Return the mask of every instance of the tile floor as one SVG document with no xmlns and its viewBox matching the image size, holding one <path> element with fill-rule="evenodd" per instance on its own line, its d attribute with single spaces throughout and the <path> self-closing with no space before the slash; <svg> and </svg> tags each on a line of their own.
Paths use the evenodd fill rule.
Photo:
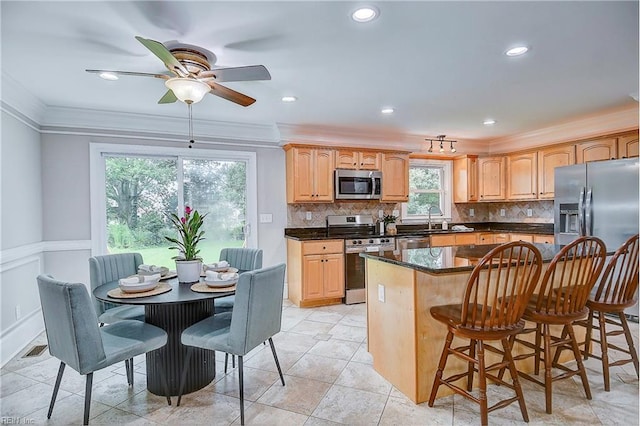
<svg viewBox="0 0 640 426">
<path fill-rule="evenodd" d="M 269 347 L 260 346 L 245 357 L 246 424 L 299 425 L 363 424 L 372 425 L 474 425 L 479 424 L 479 411 L 476 405 L 457 395 L 439 399 L 432 409 L 425 403 L 416 406 L 373 370 L 371 357 L 366 350 L 366 305 L 339 305 L 310 309 L 300 309 L 285 301 L 281 333 L 274 337 L 287 386 L 281 386 Z M 213 383 L 200 391 L 184 396 L 180 407 L 167 406 L 164 398 L 148 393 L 145 388 L 145 360 L 143 356 L 135 358 L 135 386 L 127 387 L 124 365 L 95 372 L 90 424 L 239 424 L 237 372 L 231 369 L 225 376 L 221 356 L 217 357 L 217 376 Z M 611 392 L 604 392 L 599 361 L 591 359 L 586 363 L 593 396 L 591 401 L 585 399 L 578 377 L 554 383 L 554 411 L 552 415 L 545 414 L 543 389 L 523 380 L 524 392 L 531 424 L 554 424 L 627 425 L 638 424 L 638 382 L 632 364 L 612 368 Z M 59 362 L 46 353 L 34 358 L 16 357 L 0 370 L 0 424 L 82 424 L 84 378 L 71 369 L 66 370 L 52 418 L 47 421 L 46 414 Z M 490 414 L 490 424 L 524 424 L 516 403 Z M 489 399 L 504 392 L 504 388 L 493 385 L 489 390 Z M 638 324 L 632 323 L 637 345 Z M 42 334 L 33 343 L 47 343 Z"/>
</svg>

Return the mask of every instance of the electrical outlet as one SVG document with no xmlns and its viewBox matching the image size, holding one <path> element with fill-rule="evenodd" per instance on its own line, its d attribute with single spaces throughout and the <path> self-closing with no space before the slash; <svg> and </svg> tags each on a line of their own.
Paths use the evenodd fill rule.
<svg viewBox="0 0 640 426">
<path fill-rule="evenodd" d="M 260 214 L 260 223 L 272 223 L 273 221 L 273 219 L 272 214 Z"/>
<path fill-rule="evenodd" d="M 21 317 L 21 307 L 20 305 L 16 305 L 15 308 L 15 314 L 16 320 L 19 320 Z"/>
<path fill-rule="evenodd" d="M 474 209 L 472 208 L 470 208 L 469 211 L 469 215 L 470 217 L 474 217 L 475 213 Z"/>
<path fill-rule="evenodd" d="M 384 216 L 384 211 L 380 209 L 379 211 L 378 209 L 378 216 L 379 218 L 383 218 Z"/>
<path fill-rule="evenodd" d="M 378 299 L 379 301 L 384 303 L 385 301 L 385 289 L 384 285 L 380 284 L 378 286 Z"/>
<path fill-rule="evenodd" d="M 503 217 L 506 215 L 505 209 L 500 209 L 500 216 Z"/>
<path fill-rule="evenodd" d="M 532 209 L 527 209 L 526 213 L 527 215 L 527 217 L 532 217 Z"/>
<path fill-rule="evenodd" d="M 399 210 L 393 210 L 392 213 L 393 216 L 399 217 L 400 213 L 399 214 Z"/>
<path fill-rule="evenodd" d="M 310 221 L 311 220 L 313 219 L 313 215 L 312 212 L 307 211 L 306 214 L 306 220 Z"/>
</svg>

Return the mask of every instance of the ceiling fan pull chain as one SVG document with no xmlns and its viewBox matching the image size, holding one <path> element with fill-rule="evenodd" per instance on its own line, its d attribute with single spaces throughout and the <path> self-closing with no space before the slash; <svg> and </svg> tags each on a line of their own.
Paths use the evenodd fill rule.
<svg viewBox="0 0 640 426">
<path fill-rule="evenodd" d="M 192 113 L 192 103 L 188 103 L 189 121 L 189 148 L 192 148 L 192 144 L 195 142 L 193 138 L 193 132 Z"/>
</svg>

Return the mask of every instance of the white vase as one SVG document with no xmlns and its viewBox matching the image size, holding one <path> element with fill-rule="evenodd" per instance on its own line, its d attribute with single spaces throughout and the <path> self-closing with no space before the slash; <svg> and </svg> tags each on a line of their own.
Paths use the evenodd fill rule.
<svg viewBox="0 0 640 426">
<path fill-rule="evenodd" d="M 199 260 L 193 260 L 189 261 L 183 260 L 176 260 L 176 270 L 178 278 L 179 283 L 194 283 L 199 281 L 202 268 L 202 262 Z"/>
</svg>

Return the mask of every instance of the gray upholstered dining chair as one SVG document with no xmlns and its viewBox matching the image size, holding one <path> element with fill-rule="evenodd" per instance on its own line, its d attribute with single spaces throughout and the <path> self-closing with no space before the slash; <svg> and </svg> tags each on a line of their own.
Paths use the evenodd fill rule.
<svg viewBox="0 0 640 426">
<path fill-rule="evenodd" d="M 236 295 L 233 312 L 214 315 L 191 326 L 182 332 L 181 339 L 182 344 L 188 346 L 187 354 L 184 365 L 177 405 L 180 404 L 188 362 L 194 347 L 223 352 L 238 356 L 239 386 L 241 424 L 244 424 L 243 356 L 268 339 L 280 377 L 283 387 L 285 383 L 277 356 L 272 337 L 280 331 L 281 323 L 285 269 L 285 263 L 270 267 L 247 272 L 241 275 L 236 286 Z"/>
<path fill-rule="evenodd" d="M 229 265 L 238 269 L 240 273 L 262 268 L 263 251 L 261 249 L 247 248 L 223 248 L 220 253 L 219 260 L 222 261 L 227 261 Z M 231 312 L 234 305 L 235 296 L 232 295 L 214 300 L 215 313 Z"/>
<path fill-rule="evenodd" d="M 51 416 L 66 364 L 82 375 L 86 375 L 84 411 L 84 425 L 88 424 L 89 420 L 93 372 L 122 361 L 131 366 L 134 357 L 163 347 L 167 341 L 167 333 L 160 328 L 140 321 L 124 320 L 102 327 L 98 327 L 98 319 L 85 285 L 80 283 L 68 283 L 56 280 L 48 275 L 38 275 L 37 280 L 49 351 L 51 355 L 61 361 L 48 412 L 47 419 Z M 162 380 L 169 406 L 171 404 L 166 379 L 163 375 Z M 127 377 L 129 385 L 133 385 L 133 369 L 129 367 Z"/>
<path fill-rule="evenodd" d="M 131 275 L 137 274 L 139 265 L 143 263 L 142 255 L 138 253 L 122 253 L 91 257 L 89 260 L 90 270 L 90 282 L 92 291 L 99 286 L 113 282 Z M 144 307 L 140 306 L 111 304 L 97 300 L 92 294 L 92 298 L 99 322 L 102 324 L 111 324 L 123 320 L 135 320 L 144 321 Z"/>
</svg>

